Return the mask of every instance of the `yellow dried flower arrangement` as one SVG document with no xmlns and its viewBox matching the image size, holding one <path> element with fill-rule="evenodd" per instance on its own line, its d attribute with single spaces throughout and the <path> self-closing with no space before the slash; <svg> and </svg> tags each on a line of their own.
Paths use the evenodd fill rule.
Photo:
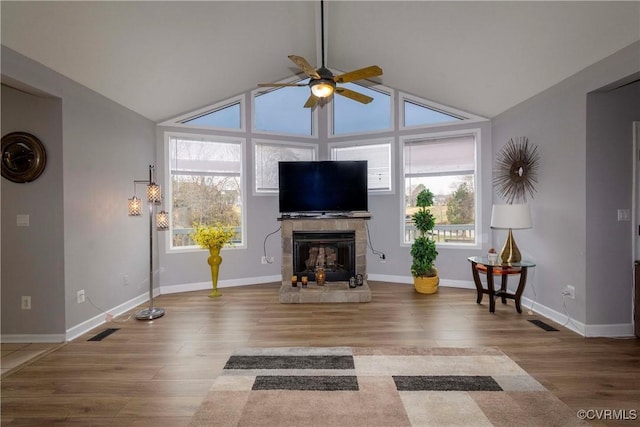
<svg viewBox="0 0 640 427">
<path fill-rule="evenodd" d="M 235 234 L 234 228 L 230 226 L 223 226 L 220 222 L 216 222 L 215 225 L 201 224 L 194 224 L 194 230 L 190 235 L 191 239 L 202 248 L 208 249 L 215 248 L 221 248 L 227 244 L 230 244 Z"/>
</svg>

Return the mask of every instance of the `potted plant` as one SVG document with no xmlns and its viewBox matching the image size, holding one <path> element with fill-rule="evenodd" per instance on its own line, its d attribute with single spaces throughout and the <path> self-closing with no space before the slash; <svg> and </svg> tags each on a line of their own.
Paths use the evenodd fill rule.
<svg viewBox="0 0 640 427">
<path fill-rule="evenodd" d="M 219 267 L 222 261 L 220 254 L 221 248 L 227 244 L 231 243 L 232 239 L 235 234 L 234 228 L 230 226 L 224 226 L 218 222 L 214 225 L 200 224 L 194 224 L 194 230 L 190 235 L 193 241 L 201 247 L 209 250 L 210 254 L 208 258 L 208 263 L 211 269 L 212 282 L 213 290 L 209 297 L 214 298 L 222 295 L 217 289 Z"/>
<path fill-rule="evenodd" d="M 439 282 L 438 271 L 434 264 L 436 258 L 438 254 L 436 247 L 436 243 L 429 233 L 434 228 L 435 222 L 435 218 L 428 208 L 433 205 L 433 194 L 430 190 L 426 189 L 418 193 L 416 205 L 419 209 L 412 215 L 413 222 L 418 232 L 410 251 L 413 261 L 411 268 L 411 272 L 414 278 L 414 286 L 417 292 L 421 293 L 430 294 L 437 292 Z"/>
</svg>

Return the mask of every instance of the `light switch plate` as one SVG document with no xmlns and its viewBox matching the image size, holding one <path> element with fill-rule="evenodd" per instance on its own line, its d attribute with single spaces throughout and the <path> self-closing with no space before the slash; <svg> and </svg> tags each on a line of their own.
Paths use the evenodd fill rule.
<svg viewBox="0 0 640 427">
<path fill-rule="evenodd" d="M 16 218 L 17 226 L 22 227 L 29 227 L 30 223 L 30 218 L 29 214 L 18 214 Z"/>
<path fill-rule="evenodd" d="M 618 217 L 618 221 L 630 221 L 630 210 L 628 209 L 618 209 L 617 212 Z"/>
</svg>

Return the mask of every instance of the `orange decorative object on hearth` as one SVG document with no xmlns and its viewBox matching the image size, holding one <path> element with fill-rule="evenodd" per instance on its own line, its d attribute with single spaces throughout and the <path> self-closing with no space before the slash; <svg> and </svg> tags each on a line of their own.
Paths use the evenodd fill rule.
<svg viewBox="0 0 640 427">
<path fill-rule="evenodd" d="M 325 282 L 326 278 L 326 273 L 324 269 L 324 268 L 319 267 L 318 269 L 317 267 L 315 274 L 316 284 L 319 286 L 323 286 Z"/>
</svg>

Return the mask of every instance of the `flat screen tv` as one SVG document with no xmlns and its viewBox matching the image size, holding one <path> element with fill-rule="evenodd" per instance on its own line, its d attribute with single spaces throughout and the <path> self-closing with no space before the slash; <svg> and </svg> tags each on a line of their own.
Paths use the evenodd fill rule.
<svg viewBox="0 0 640 427">
<path fill-rule="evenodd" d="M 279 163 L 279 209 L 282 214 L 298 213 L 303 214 L 346 213 L 356 211 L 368 211 L 367 161 L 284 161 Z"/>
</svg>

